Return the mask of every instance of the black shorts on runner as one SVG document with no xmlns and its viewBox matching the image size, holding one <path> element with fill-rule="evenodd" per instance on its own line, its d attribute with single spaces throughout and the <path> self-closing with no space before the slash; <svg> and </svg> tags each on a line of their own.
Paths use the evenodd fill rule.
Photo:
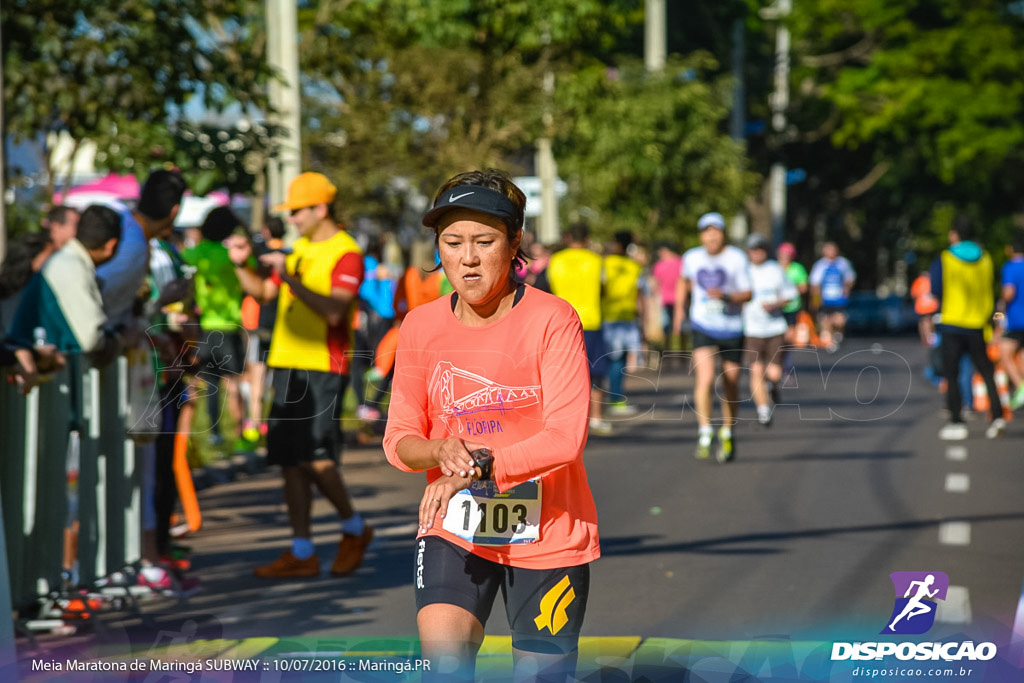
<svg viewBox="0 0 1024 683">
<path fill-rule="evenodd" d="M 227 377 L 238 376 L 243 372 L 247 349 L 247 341 L 246 336 L 243 332 L 233 331 L 209 330 L 204 332 L 202 340 L 198 343 L 195 373 L 201 377 Z"/>
<path fill-rule="evenodd" d="M 821 305 L 818 310 L 819 315 L 826 316 L 837 314 L 845 314 L 847 307 L 844 305 Z"/>
<path fill-rule="evenodd" d="M 695 349 L 705 347 L 716 347 L 718 350 L 718 356 L 724 361 L 741 365 L 743 361 L 744 349 L 744 339 L 742 336 L 723 339 L 717 339 L 697 330 L 693 330 L 692 335 L 692 348 Z"/>
<path fill-rule="evenodd" d="M 499 564 L 473 554 L 440 537 L 427 536 L 417 539 L 414 566 L 414 581 L 417 611 L 431 604 L 446 604 L 458 606 L 473 614 L 482 625 L 486 624 L 499 589 L 502 595 L 515 649 L 540 654 L 567 654 L 576 651 L 589 595 L 590 579 L 590 564 L 565 568 L 538 570 L 524 569 Z"/>
<path fill-rule="evenodd" d="M 274 368 L 272 381 L 273 399 L 268 418 L 267 447 L 267 463 L 285 466 L 293 466 L 303 462 L 328 459 L 338 462 L 343 444 L 341 425 L 342 401 L 349 376 L 340 374 L 284 368 Z"/>
<path fill-rule="evenodd" d="M 1002 338 L 1014 341 L 1019 345 L 1024 345 L 1024 330 L 1004 330 L 1002 334 Z"/>
</svg>

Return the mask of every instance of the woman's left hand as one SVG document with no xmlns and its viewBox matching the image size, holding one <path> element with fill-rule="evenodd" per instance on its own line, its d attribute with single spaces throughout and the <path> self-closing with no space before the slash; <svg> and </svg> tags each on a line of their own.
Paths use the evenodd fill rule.
<svg viewBox="0 0 1024 683">
<path fill-rule="evenodd" d="M 472 473 L 468 476 L 462 477 L 457 475 L 441 476 L 428 484 L 423 495 L 419 508 L 419 533 L 424 533 L 432 528 L 440 512 L 442 520 L 446 511 L 451 497 L 461 490 L 469 486 L 473 482 Z"/>
</svg>

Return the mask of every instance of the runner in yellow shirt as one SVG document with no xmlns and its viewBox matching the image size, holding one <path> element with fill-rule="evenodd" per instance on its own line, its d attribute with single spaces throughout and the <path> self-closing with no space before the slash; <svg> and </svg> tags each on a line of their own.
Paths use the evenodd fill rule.
<svg viewBox="0 0 1024 683">
<path fill-rule="evenodd" d="M 579 222 L 570 226 L 568 246 L 552 255 L 547 270 L 549 283 L 552 293 L 570 303 L 576 311 L 582 324 L 592 383 L 589 419 L 590 432 L 599 435 L 611 434 L 611 424 L 602 419 L 603 395 L 602 386 L 608 371 L 608 362 L 602 329 L 601 299 L 604 279 L 603 260 L 600 255 L 588 248 L 590 230 L 588 224 Z"/>
</svg>

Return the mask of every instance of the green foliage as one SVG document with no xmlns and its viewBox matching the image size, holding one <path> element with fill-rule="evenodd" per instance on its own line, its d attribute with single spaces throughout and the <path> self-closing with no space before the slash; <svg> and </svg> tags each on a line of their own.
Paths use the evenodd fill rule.
<svg viewBox="0 0 1024 683">
<path fill-rule="evenodd" d="M 493 165 L 519 174 L 528 171 L 537 138 L 553 137 L 562 172 L 573 189 L 565 211 L 595 214 L 597 232 L 625 226 L 653 237 L 694 223 L 703 206 L 731 210 L 739 206 L 752 178 L 744 169 L 743 150 L 725 136 L 723 122 L 728 110 L 728 82 L 701 82 L 715 72 L 714 63 L 703 56 L 663 77 L 647 78 L 637 62 L 643 26 L 643 5 L 635 1 L 521 0 L 393 0 L 389 2 L 321 3 L 300 13 L 302 71 L 308 79 L 305 96 L 307 164 L 336 176 L 353 213 L 375 216 L 387 226 L 418 221 L 418 213 L 406 204 L 405 186 L 395 187 L 397 177 L 427 197 L 452 173 Z M 621 64 L 619 80 L 605 75 Z M 686 73 L 690 68 L 702 70 L 699 78 Z"/>
<path fill-rule="evenodd" d="M 824 0 L 814 3 L 796 3 L 791 22 L 796 53 L 794 82 L 801 86 L 795 107 L 806 114 L 817 102 L 828 106 L 817 108 L 817 118 L 797 118 L 805 131 L 821 125 L 834 148 L 833 182 L 849 184 L 875 164 L 885 163 L 890 168 L 875 188 L 856 200 L 863 210 L 881 216 L 901 216 L 926 235 L 919 242 L 931 242 L 924 227 L 932 223 L 933 206 L 942 201 L 975 215 L 984 228 L 1002 224 L 1020 207 L 1017 197 L 1024 174 L 1024 45 L 1024 17 L 1005 0 L 902 0 L 880 3 L 869 0 Z M 836 167 L 851 158 L 845 177 Z M 993 243 L 1006 230 L 990 230 Z"/>
<path fill-rule="evenodd" d="M 728 79 L 707 77 L 706 71 L 716 65 L 707 55 L 697 55 L 688 60 L 671 62 L 662 74 L 647 74 L 637 62 L 610 74 L 598 66 L 580 74 L 559 94 L 568 101 L 565 116 L 574 123 L 557 150 L 562 173 L 570 179 L 571 194 L 568 203 L 573 214 L 588 218 L 597 233 L 607 236 L 617 229 L 628 229 L 650 241 L 665 237 L 695 243 L 697 218 L 704 212 L 715 210 L 730 216 L 741 208 L 745 196 L 755 188 L 757 180 L 746 168 L 743 146 L 722 134 L 730 107 L 731 83 Z"/>
<path fill-rule="evenodd" d="M 5 0 L 2 6 L 5 131 L 19 139 L 35 139 L 48 133 L 67 132 L 75 141 L 95 141 L 102 151 L 101 164 L 112 170 L 140 172 L 162 159 L 159 151 L 174 144 L 167 125 L 190 99 L 201 98 L 204 106 L 217 112 L 232 103 L 263 107 L 266 103 L 265 86 L 269 75 L 262 58 L 261 3 L 250 0 Z M 196 170 L 203 154 L 178 160 L 186 171 Z"/>
</svg>

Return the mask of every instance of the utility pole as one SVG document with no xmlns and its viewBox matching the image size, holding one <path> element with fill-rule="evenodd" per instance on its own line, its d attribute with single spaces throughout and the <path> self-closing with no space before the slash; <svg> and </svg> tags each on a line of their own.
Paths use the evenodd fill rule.
<svg viewBox="0 0 1024 683">
<path fill-rule="evenodd" d="M 789 102 L 789 92 L 788 88 L 789 70 L 790 34 L 785 22 L 791 10 L 791 0 L 777 0 L 772 6 L 762 9 L 759 14 L 764 20 L 777 20 L 774 77 L 774 91 L 770 99 L 772 114 L 772 126 L 776 139 L 776 159 L 771 168 L 769 182 L 770 205 L 772 220 L 772 237 L 775 245 L 783 241 L 787 207 L 786 166 L 779 157 L 787 123 L 786 114 Z"/>
<path fill-rule="evenodd" d="M 269 160 L 267 168 L 270 206 L 284 202 L 287 184 L 301 172 L 301 89 L 297 48 L 297 5 L 295 0 L 265 0 L 265 10 L 267 26 L 267 46 L 268 62 L 282 80 L 272 79 L 269 89 L 270 103 L 273 111 L 268 117 L 269 122 L 282 130 L 281 134 L 277 136 L 277 158 Z"/>
<path fill-rule="evenodd" d="M 555 85 L 555 77 L 549 67 L 544 74 L 542 85 L 545 103 L 542 118 L 544 129 L 544 136 L 538 140 L 535 156 L 535 165 L 540 184 L 541 213 L 538 217 L 537 230 L 537 240 L 546 245 L 555 245 L 561 239 L 555 185 L 557 177 L 557 168 L 552 149 L 551 133 L 553 126 L 552 102 Z M 545 27 L 542 39 L 546 52 L 550 41 L 550 31 Z"/>
<path fill-rule="evenodd" d="M 666 0 L 646 0 L 645 9 L 645 42 L 644 46 L 645 66 L 648 72 L 654 73 L 662 71 L 665 67 L 667 54 L 666 41 Z"/>
<path fill-rule="evenodd" d="M 734 83 L 733 107 L 730 118 L 730 137 L 737 142 L 743 142 L 745 138 L 746 119 L 745 114 L 746 91 L 744 73 L 745 51 L 745 18 L 741 16 L 734 20 L 732 30 L 732 72 Z M 746 213 L 741 209 L 735 213 L 728 231 L 729 238 L 737 242 L 745 239 L 750 231 Z"/>
</svg>

